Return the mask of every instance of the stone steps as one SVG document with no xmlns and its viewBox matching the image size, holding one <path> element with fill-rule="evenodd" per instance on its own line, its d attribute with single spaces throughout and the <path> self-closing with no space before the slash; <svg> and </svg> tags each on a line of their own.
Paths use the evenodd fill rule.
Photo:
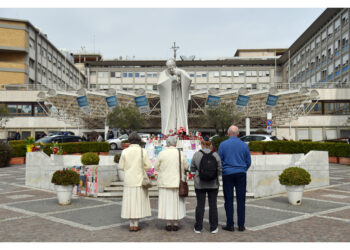
<svg viewBox="0 0 350 250">
<path fill-rule="evenodd" d="M 124 185 L 122 181 L 115 181 L 110 184 L 110 186 L 104 188 L 104 192 L 102 193 L 98 193 L 98 197 L 115 197 L 119 198 L 123 196 L 123 185 Z M 158 197 L 158 188 L 156 184 L 156 182 L 153 183 L 153 187 L 149 189 L 149 196 L 152 197 Z M 194 188 L 194 181 L 190 180 L 192 181 L 188 181 L 189 191 L 189 197 L 194 197 L 196 196 Z M 218 197 L 223 197 L 222 185 L 222 181 L 220 180 L 219 179 L 220 185 L 219 190 Z M 247 193 L 247 197 L 253 197 L 253 194 Z"/>
</svg>

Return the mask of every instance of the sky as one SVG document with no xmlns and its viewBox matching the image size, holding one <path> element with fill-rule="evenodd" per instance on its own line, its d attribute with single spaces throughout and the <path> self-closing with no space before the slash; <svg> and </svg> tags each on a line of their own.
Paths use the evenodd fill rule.
<svg viewBox="0 0 350 250">
<path fill-rule="evenodd" d="M 20 19 L 27 20 L 40 29 L 57 48 L 65 48 L 77 54 L 83 46 L 87 52 L 100 52 L 104 59 L 113 59 L 123 57 L 148 60 L 161 59 L 167 59 L 173 55 L 171 48 L 174 41 L 180 48 L 176 54 L 188 56 L 195 55 L 197 59 L 212 59 L 232 57 L 237 49 L 262 48 L 288 48 L 316 19 L 326 8 L 85 8 L 8 8 L 0 7 L 0 17 Z"/>
</svg>

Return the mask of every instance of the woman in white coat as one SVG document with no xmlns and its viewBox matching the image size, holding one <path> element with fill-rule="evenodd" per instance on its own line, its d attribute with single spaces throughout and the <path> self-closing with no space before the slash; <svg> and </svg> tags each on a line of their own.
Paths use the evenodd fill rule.
<svg viewBox="0 0 350 250">
<path fill-rule="evenodd" d="M 122 151 L 120 162 L 120 169 L 125 171 L 123 192 L 123 196 L 121 216 L 122 218 L 130 220 L 130 224 L 129 231 L 137 231 L 141 230 L 138 224 L 138 220 L 151 215 L 150 201 L 149 199 L 148 190 L 142 187 L 142 181 L 145 174 L 146 176 L 146 171 L 152 167 L 146 150 L 141 148 L 139 144 L 141 143 L 141 137 L 135 132 L 130 134 L 128 139 L 131 144 L 128 148 Z M 141 156 L 143 156 L 143 161 L 141 157 Z"/>
<path fill-rule="evenodd" d="M 154 167 L 158 174 L 158 187 L 159 191 L 158 210 L 158 218 L 161 219 L 167 220 L 166 229 L 168 231 L 176 231 L 179 229 L 178 224 L 178 220 L 184 218 L 186 214 L 185 200 L 183 197 L 179 197 L 180 168 L 179 156 L 179 152 L 180 152 L 181 162 L 182 180 L 185 180 L 185 170 L 188 170 L 189 165 L 184 153 L 179 151 L 176 147 L 177 140 L 178 139 L 174 136 L 167 138 L 167 148 L 160 152 L 155 163 Z"/>
</svg>

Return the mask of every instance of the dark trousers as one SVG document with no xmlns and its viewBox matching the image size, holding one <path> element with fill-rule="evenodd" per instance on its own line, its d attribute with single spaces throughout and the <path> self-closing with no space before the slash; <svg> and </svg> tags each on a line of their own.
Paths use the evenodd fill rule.
<svg viewBox="0 0 350 250">
<path fill-rule="evenodd" d="M 205 209 L 206 194 L 208 194 L 209 210 L 209 217 L 210 231 L 212 231 L 216 229 L 218 225 L 218 218 L 217 201 L 218 189 L 195 189 L 197 200 L 197 204 L 195 218 L 196 218 L 195 229 L 199 231 L 202 230 L 203 226 L 203 220 Z"/>
<path fill-rule="evenodd" d="M 234 223 L 233 219 L 234 213 L 233 201 L 234 197 L 234 193 L 233 188 L 235 188 L 236 192 L 237 212 L 238 222 L 238 226 L 244 226 L 245 222 L 245 210 L 246 188 L 246 173 L 236 173 L 238 174 L 223 175 L 223 190 L 225 202 L 225 207 L 227 222 L 227 227 L 234 227 Z"/>
</svg>

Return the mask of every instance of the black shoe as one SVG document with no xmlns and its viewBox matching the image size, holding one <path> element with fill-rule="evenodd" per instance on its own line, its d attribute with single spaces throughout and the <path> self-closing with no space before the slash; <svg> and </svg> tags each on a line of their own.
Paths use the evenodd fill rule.
<svg viewBox="0 0 350 250">
<path fill-rule="evenodd" d="M 170 225 L 166 225 L 165 229 L 168 231 L 172 231 L 172 226 Z"/>
<path fill-rule="evenodd" d="M 245 231 L 245 227 L 243 226 L 239 226 L 238 229 L 238 231 Z"/>
<path fill-rule="evenodd" d="M 234 227 L 222 226 L 222 229 L 228 231 L 232 231 L 233 232 L 234 231 Z"/>
<path fill-rule="evenodd" d="M 179 226 L 175 225 L 173 225 L 172 228 L 173 231 L 178 231 L 179 230 Z"/>
</svg>

